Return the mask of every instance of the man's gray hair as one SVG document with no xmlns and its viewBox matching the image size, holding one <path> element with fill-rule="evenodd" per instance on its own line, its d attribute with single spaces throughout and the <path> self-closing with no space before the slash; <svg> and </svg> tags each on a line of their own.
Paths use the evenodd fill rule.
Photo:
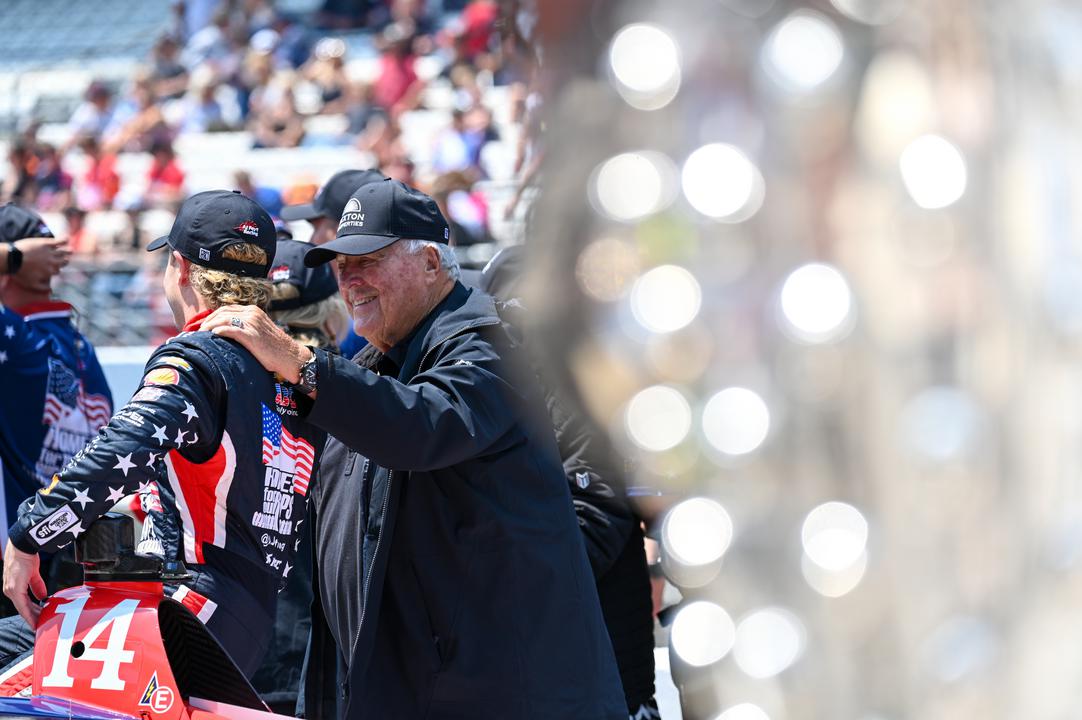
<svg viewBox="0 0 1082 720">
<path fill-rule="evenodd" d="M 452 280 L 456 281 L 460 279 L 460 270 L 458 261 L 454 251 L 449 245 L 433 241 L 413 239 L 404 240 L 406 253 L 417 254 L 421 252 L 424 247 L 429 246 L 435 247 L 439 252 L 441 267 L 448 273 Z"/>
</svg>

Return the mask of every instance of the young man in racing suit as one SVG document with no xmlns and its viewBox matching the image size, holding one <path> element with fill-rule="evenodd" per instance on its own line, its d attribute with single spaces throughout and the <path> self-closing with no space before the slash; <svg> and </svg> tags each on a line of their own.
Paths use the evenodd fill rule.
<svg viewBox="0 0 1082 720">
<path fill-rule="evenodd" d="M 277 381 L 241 346 L 211 333 L 193 331 L 210 311 L 224 303 L 265 304 L 270 290 L 266 277 L 275 252 L 275 229 L 269 215 L 249 198 L 225 190 L 195 194 L 184 203 L 169 235 L 150 243 L 148 251 L 169 245 L 171 252 L 163 287 L 181 334 L 157 349 L 148 361 L 141 387 L 103 430 L 48 485 L 22 505 L 4 554 L 4 591 L 31 627 L 41 609 L 27 594 L 44 595 L 36 553 L 54 550 L 71 542 L 126 494 L 137 491 L 147 515 L 136 551 L 184 560 L 194 579 L 167 590 L 203 621 L 243 671 L 250 675 L 259 664 L 274 617 L 277 590 L 291 570 L 298 528 L 304 516 L 308 482 L 316 470 L 325 436 L 300 420 L 291 388 Z M 0 649 L 9 652 L 11 628 L 0 626 Z"/>
</svg>

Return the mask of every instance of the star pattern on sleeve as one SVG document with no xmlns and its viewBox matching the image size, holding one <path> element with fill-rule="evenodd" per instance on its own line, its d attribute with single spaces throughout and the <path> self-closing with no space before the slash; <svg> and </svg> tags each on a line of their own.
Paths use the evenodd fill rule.
<svg viewBox="0 0 1082 720">
<path fill-rule="evenodd" d="M 152 423 L 155 429 L 155 432 L 152 436 L 153 439 L 157 439 L 160 445 L 164 444 L 164 442 L 168 440 L 166 433 L 167 426 L 158 426 Z"/>
<path fill-rule="evenodd" d="M 199 417 L 193 405 L 185 401 L 185 410 L 181 413 L 188 418 L 189 424 L 193 419 L 197 419 Z"/>
<path fill-rule="evenodd" d="M 77 537 L 85 531 L 80 522 L 73 526 L 67 530 L 74 536 L 72 537 Z"/>
<path fill-rule="evenodd" d="M 184 444 L 185 436 L 185 432 L 179 429 L 178 428 L 178 433 L 176 439 L 175 437 L 175 442 L 178 448 Z"/>
<path fill-rule="evenodd" d="M 77 489 L 72 502 L 79 503 L 81 508 L 85 509 L 86 505 L 93 501 L 85 489 Z"/>
<path fill-rule="evenodd" d="M 7 362 L 8 358 L 7 352 L 5 351 L 0 351 L 0 364 L 3 364 Z"/>
<path fill-rule="evenodd" d="M 137 492 L 141 494 L 144 493 L 150 492 L 152 486 L 152 482 L 141 482 L 138 487 Z"/>
<path fill-rule="evenodd" d="M 109 487 L 110 492 L 107 498 L 107 502 L 114 503 L 119 502 L 125 495 L 123 487 L 117 488 Z"/>
<path fill-rule="evenodd" d="M 15 337 L 15 328 L 11 325 L 7 325 L 4 332 L 5 336 L 10 339 Z"/>
<path fill-rule="evenodd" d="M 119 454 L 115 454 L 118 461 L 117 465 L 115 465 L 113 469 L 122 470 L 125 477 L 126 477 L 130 469 L 136 467 L 136 464 L 131 461 L 133 452 L 126 455 L 122 456 Z"/>
<path fill-rule="evenodd" d="M 158 453 L 149 453 L 149 457 L 146 466 L 149 467 L 153 467 L 156 460 L 158 456 Z"/>
<path fill-rule="evenodd" d="M 287 561 L 284 566 L 283 574 L 283 578 L 288 578 L 289 572 L 291 571 L 292 567 Z"/>
</svg>

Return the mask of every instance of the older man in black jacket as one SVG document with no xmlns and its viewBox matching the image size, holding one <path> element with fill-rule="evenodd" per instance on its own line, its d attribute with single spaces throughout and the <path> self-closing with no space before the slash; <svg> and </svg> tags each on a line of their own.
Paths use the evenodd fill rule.
<svg viewBox="0 0 1082 720">
<path fill-rule="evenodd" d="M 346 668 L 344 718 L 626 718 L 620 683 L 550 424 L 531 378 L 517 376 L 511 346 L 490 297 L 458 284 L 453 256 L 446 250 L 447 224 L 431 198 L 389 179 L 361 187 L 346 206 L 335 240 L 308 252 L 309 264 L 336 259 L 340 287 L 353 313 L 356 328 L 373 346 L 354 363 L 297 345 L 255 309 L 222 307 L 203 326 L 243 342 L 263 362 L 314 399 L 307 420 L 332 434 L 313 496 L 319 592 L 327 624 Z M 327 716 L 327 706 L 314 705 L 310 696 L 307 716 Z"/>
</svg>

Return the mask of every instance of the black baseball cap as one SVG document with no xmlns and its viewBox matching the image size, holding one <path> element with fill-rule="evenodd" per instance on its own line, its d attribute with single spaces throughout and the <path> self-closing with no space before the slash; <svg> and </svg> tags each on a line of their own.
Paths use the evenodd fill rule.
<svg viewBox="0 0 1082 720">
<path fill-rule="evenodd" d="M 275 284 L 288 283 L 298 288 L 299 296 L 272 300 L 269 309 L 275 311 L 294 309 L 318 302 L 338 293 L 338 286 L 329 265 L 309 267 L 304 264 L 305 253 L 312 246 L 308 243 L 289 239 L 278 240 L 274 263 L 267 277 Z"/>
<path fill-rule="evenodd" d="M 169 234 L 152 241 L 146 251 L 154 251 L 167 244 L 193 263 L 209 268 L 247 277 L 265 278 L 274 258 L 276 246 L 276 232 L 270 216 L 260 205 L 236 191 L 212 190 L 191 195 L 181 206 Z M 267 262 L 260 264 L 240 261 L 223 257 L 223 251 L 231 245 L 246 243 L 258 246 L 266 252 Z"/>
<path fill-rule="evenodd" d="M 26 238 L 47 237 L 52 238 L 54 235 L 39 215 L 31 210 L 18 206 L 12 202 L 0 207 L 0 242 L 12 242 Z"/>
<path fill-rule="evenodd" d="M 385 176 L 375 168 L 366 170 L 347 170 L 336 173 L 320 188 L 312 202 L 298 205 L 284 206 L 281 211 L 281 218 L 288 221 L 303 220 L 310 220 L 320 217 L 326 217 L 336 222 L 340 220 L 344 207 L 357 189 L 366 184 L 384 180 Z"/>
<path fill-rule="evenodd" d="M 335 239 L 307 251 L 304 262 L 310 266 L 322 264 L 334 258 L 336 254 L 363 255 L 380 250 L 400 239 L 426 240 L 445 244 L 449 242 L 449 226 L 434 200 L 427 195 L 398 181 L 390 178 L 363 186 L 354 193 L 344 208 Z"/>
</svg>

